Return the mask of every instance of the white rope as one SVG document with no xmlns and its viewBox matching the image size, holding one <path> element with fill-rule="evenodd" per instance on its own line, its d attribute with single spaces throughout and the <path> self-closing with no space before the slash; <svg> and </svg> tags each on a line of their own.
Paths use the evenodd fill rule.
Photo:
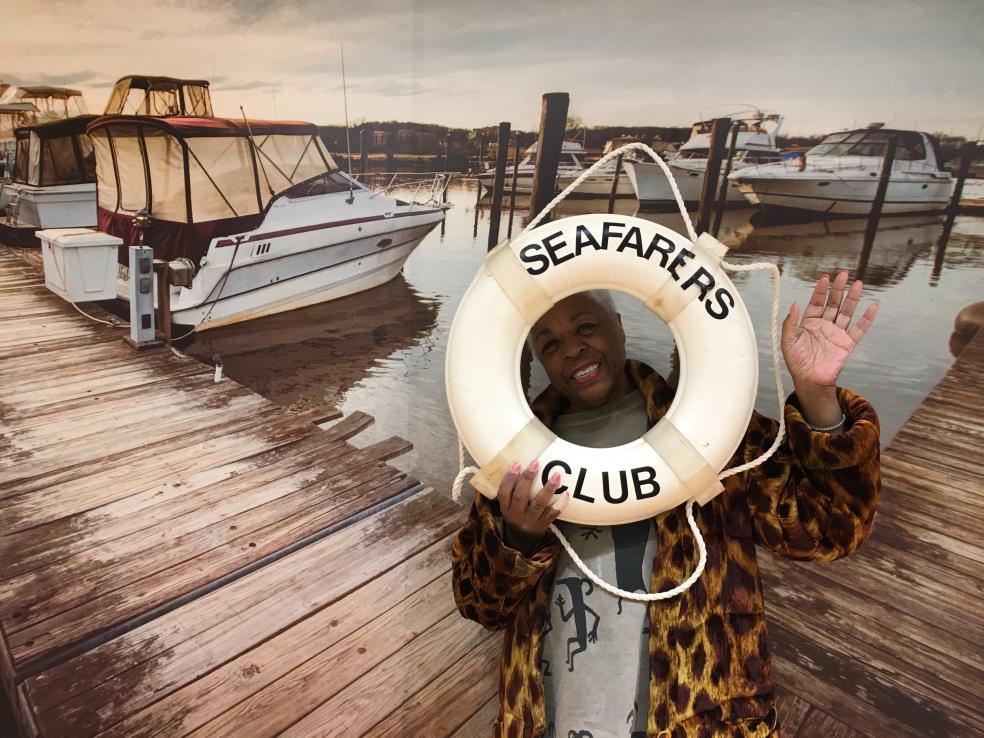
<svg viewBox="0 0 984 738">
<path fill-rule="evenodd" d="M 452 484 L 452 499 L 456 502 L 460 501 L 461 494 L 465 476 L 469 474 L 475 473 L 480 470 L 474 466 L 465 466 L 465 450 L 459 434 L 458 442 L 459 471 Z"/>
<path fill-rule="evenodd" d="M 785 399 L 779 355 L 779 338 L 778 315 L 780 296 L 780 271 L 775 264 L 766 262 L 738 265 L 722 260 L 720 265 L 729 272 L 744 272 L 758 270 L 770 270 L 772 279 L 771 328 L 770 341 L 779 406 L 777 435 L 769 449 L 752 461 L 723 471 L 717 477 L 721 480 L 761 465 L 775 453 L 785 436 L 785 424 L 784 419 Z M 706 544 L 696 524 L 694 513 L 696 502 L 691 500 L 686 508 L 686 516 L 699 552 L 697 564 L 688 578 L 670 590 L 653 593 L 639 593 L 623 590 L 607 583 L 588 568 L 556 525 L 551 524 L 549 529 L 557 538 L 580 571 L 592 582 L 617 597 L 643 602 L 659 601 L 674 597 L 689 589 L 705 570 L 707 555 Z M 556 197 L 525 227 L 520 236 L 537 226 L 552 208 L 564 199 L 597 169 L 616 156 L 633 149 L 642 150 L 649 154 L 665 173 L 677 203 L 691 242 L 698 238 L 671 170 L 651 147 L 637 142 L 619 147 L 603 157 L 586 170 Z M 459 470 L 452 485 L 452 499 L 459 501 L 465 476 L 479 471 L 475 466 L 465 466 L 464 447 L 459 434 L 458 438 Z"/>
<path fill-rule="evenodd" d="M 576 566 L 596 585 L 617 597 L 643 602 L 648 602 L 669 599 L 682 593 L 691 587 L 702 574 L 706 565 L 707 555 L 706 544 L 696 524 L 694 513 L 695 501 L 690 501 L 686 508 L 686 517 L 699 551 L 698 561 L 693 571 L 687 579 L 672 589 L 653 593 L 644 593 L 630 592 L 611 585 L 604 581 L 587 567 L 555 524 L 551 524 L 549 529 L 556 535 Z"/>
</svg>

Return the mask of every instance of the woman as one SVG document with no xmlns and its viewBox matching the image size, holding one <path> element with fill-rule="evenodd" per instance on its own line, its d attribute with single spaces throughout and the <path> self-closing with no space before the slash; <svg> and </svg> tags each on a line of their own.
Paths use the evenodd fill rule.
<svg viewBox="0 0 984 738">
<path fill-rule="evenodd" d="M 500 667 L 500 714 L 493 731 L 496 736 L 654 737 L 777 736 L 778 724 L 755 544 L 792 559 L 830 561 L 855 551 L 870 530 L 879 492 L 879 428 L 873 408 L 862 397 L 835 386 L 838 375 L 875 317 L 878 305 L 871 305 L 852 326 L 863 285 L 841 272 L 832 283 L 826 274 L 817 283 L 804 314 L 793 304 L 782 326 L 782 351 L 796 390 L 784 406 L 788 438 L 765 464 L 724 480 L 725 491 L 697 511 L 696 518 L 707 547 L 706 572 L 681 596 L 644 605 L 622 601 L 595 588 L 580 574 L 548 528 L 560 512 L 569 491 L 553 500 L 561 478 L 555 474 L 536 490 L 537 464 L 518 459 L 500 484 L 496 501 L 477 495 L 467 523 L 457 536 L 452 549 L 455 599 L 462 614 L 488 628 L 506 631 Z M 560 435 L 580 445 L 613 446 L 636 438 L 668 411 L 674 392 L 663 379 L 642 363 L 626 359 L 624 330 L 609 297 L 594 292 L 576 294 L 558 303 L 535 324 L 529 336 L 551 384 L 531 406 L 538 417 Z M 698 555 L 682 506 L 637 525 L 605 527 L 565 526 L 567 536 L 590 568 L 625 589 L 654 592 L 673 588 L 693 571 Z M 779 424 L 755 413 L 729 467 L 752 460 L 770 446 Z"/>
</svg>

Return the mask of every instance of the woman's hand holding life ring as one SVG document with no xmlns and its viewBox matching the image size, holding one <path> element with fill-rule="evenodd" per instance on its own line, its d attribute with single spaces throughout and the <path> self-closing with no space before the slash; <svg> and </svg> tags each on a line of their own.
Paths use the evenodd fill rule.
<svg viewBox="0 0 984 738">
<path fill-rule="evenodd" d="M 497 497 L 504 522 L 506 543 L 525 555 L 529 555 L 550 525 L 556 519 L 568 502 L 570 492 L 566 491 L 555 500 L 555 493 L 560 484 L 561 476 L 559 472 L 552 474 L 547 483 L 534 494 L 530 494 L 540 465 L 535 459 L 524 471 L 518 461 L 507 471 L 499 485 Z"/>
</svg>

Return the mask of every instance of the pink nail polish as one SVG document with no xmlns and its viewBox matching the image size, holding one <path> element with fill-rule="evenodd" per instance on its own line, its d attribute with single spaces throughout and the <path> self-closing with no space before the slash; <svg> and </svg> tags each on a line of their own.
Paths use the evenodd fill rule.
<svg viewBox="0 0 984 738">
<path fill-rule="evenodd" d="M 515 462 L 511 467 L 510 469 L 511 473 L 515 474 L 519 472 L 521 468 L 521 466 L 519 462 Z"/>
<path fill-rule="evenodd" d="M 530 463 L 529 468 L 531 472 L 535 472 L 538 470 L 539 466 L 539 462 L 538 460 L 534 460 Z"/>
<path fill-rule="evenodd" d="M 550 477 L 549 481 L 553 484 L 558 484 L 562 475 L 558 472 L 554 472 Z"/>
</svg>

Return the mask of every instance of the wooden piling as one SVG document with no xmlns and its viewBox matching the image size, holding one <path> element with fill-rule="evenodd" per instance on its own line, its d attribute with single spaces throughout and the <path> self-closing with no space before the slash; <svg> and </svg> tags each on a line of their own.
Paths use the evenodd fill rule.
<svg viewBox="0 0 984 738">
<path fill-rule="evenodd" d="M 714 210 L 714 220 L 711 233 L 715 238 L 718 235 L 727 199 L 727 195 L 729 184 L 728 176 L 731 172 L 736 148 L 738 134 L 741 126 L 740 122 L 734 122 L 731 127 L 731 133 L 726 163 Z"/>
<path fill-rule="evenodd" d="M 170 273 L 167 260 L 155 259 L 153 265 L 157 290 L 157 314 L 158 318 L 157 325 L 162 331 L 164 342 L 170 346 L 172 334 L 170 302 Z"/>
<path fill-rule="evenodd" d="M 977 142 L 965 142 L 961 148 L 961 157 L 956 179 L 950 201 L 946 210 L 946 217 L 943 230 L 937 241 L 932 274 L 933 279 L 938 278 L 941 272 L 946 249 L 952 229 L 953 223 L 959 210 L 963 187 L 968 174 L 971 163 L 976 155 Z"/>
<path fill-rule="evenodd" d="M 518 168 L 520 161 L 520 156 L 521 150 L 518 132 L 515 137 L 515 143 L 513 167 L 511 190 L 510 194 L 509 217 L 507 232 L 508 236 L 511 237 L 515 209 L 516 207 L 516 199 L 518 180 Z"/>
<path fill-rule="evenodd" d="M 610 190 L 607 211 L 610 214 L 614 212 L 614 207 L 621 171 L 623 155 L 619 154 L 617 158 L 612 186 Z"/>
<path fill-rule="evenodd" d="M 698 235 L 708 231 L 715 201 L 718 179 L 725 154 L 726 141 L 731 122 L 730 118 L 718 118 L 713 121 L 711 136 L 711 141 L 705 173 L 695 229 Z"/>
<path fill-rule="evenodd" d="M 498 241 L 500 226 L 505 173 L 508 159 L 508 148 L 511 126 L 509 122 L 500 122 L 498 136 L 497 153 L 490 214 L 490 224 L 488 236 L 488 250 L 494 248 Z"/>
<path fill-rule="evenodd" d="M 564 139 L 569 103 L 569 93 L 545 93 L 542 98 L 540 123 L 537 147 L 537 160 L 533 179 L 530 206 L 530 218 L 535 217 L 550 201 L 554 197 L 558 167 Z"/>
<path fill-rule="evenodd" d="M 891 175 L 897 143 L 896 135 L 890 135 L 887 145 L 874 201 L 873 201 L 866 229 L 862 252 L 859 260 L 856 278 L 863 279 L 877 231 L 882 209 Z"/>
</svg>

